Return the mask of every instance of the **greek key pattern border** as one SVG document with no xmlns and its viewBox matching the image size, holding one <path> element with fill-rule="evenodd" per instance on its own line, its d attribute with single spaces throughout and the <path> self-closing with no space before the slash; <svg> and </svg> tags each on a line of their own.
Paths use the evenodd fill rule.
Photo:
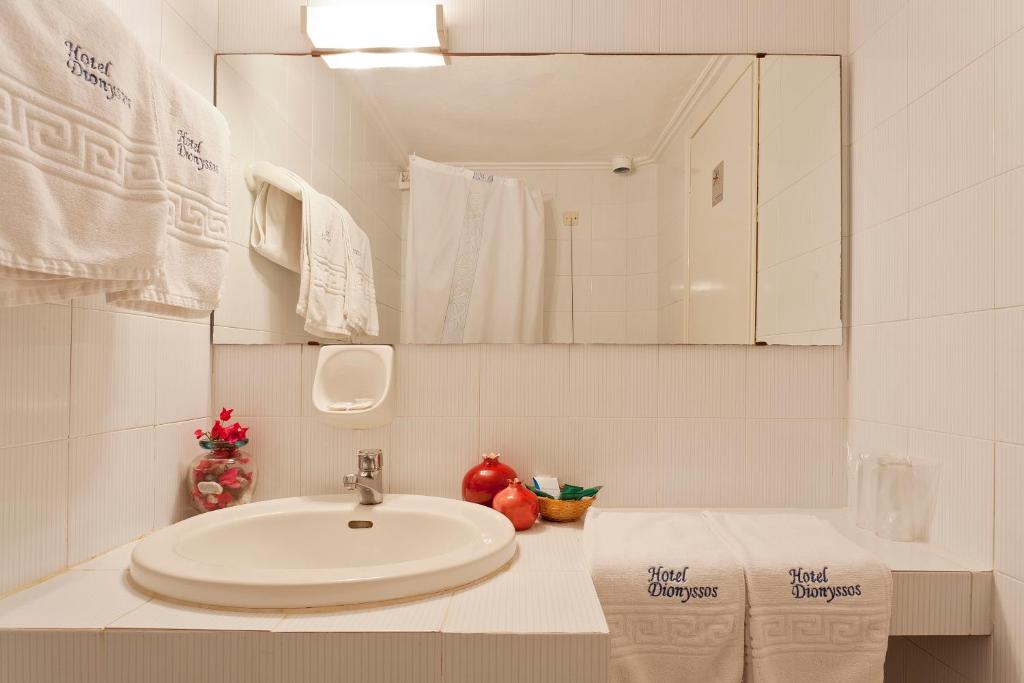
<svg viewBox="0 0 1024 683">
<path fill-rule="evenodd" d="M 196 246 L 228 250 L 229 217 L 227 207 L 203 195 L 178 184 L 167 182 L 169 203 L 167 235 Z"/>
<path fill-rule="evenodd" d="M 889 615 L 886 609 L 827 611 L 768 611 L 758 614 L 751 610 L 748 621 L 749 640 L 755 658 L 797 651 L 819 650 L 823 652 L 838 651 L 872 650 L 885 645 L 889 634 Z"/>
<path fill-rule="evenodd" d="M 604 609 L 609 631 L 612 658 L 641 654 L 677 654 L 683 652 L 691 654 L 711 653 L 725 645 L 728 641 L 737 637 L 737 630 L 742 629 L 743 619 L 741 611 L 709 610 L 687 613 L 678 610 L 666 611 L 663 607 L 648 611 L 629 607 Z"/>
<path fill-rule="evenodd" d="M 138 199 L 166 191 L 157 145 L 132 141 L 122 134 L 114 134 L 110 126 L 0 72 L 0 154 L 25 160 L 45 172 L 60 176 L 71 182 L 119 197 Z"/>
</svg>

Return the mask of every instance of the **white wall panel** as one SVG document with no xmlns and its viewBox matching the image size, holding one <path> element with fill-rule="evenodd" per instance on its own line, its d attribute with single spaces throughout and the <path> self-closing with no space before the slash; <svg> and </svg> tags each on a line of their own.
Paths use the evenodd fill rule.
<svg viewBox="0 0 1024 683">
<path fill-rule="evenodd" d="M 68 562 L 74 565 L 153 530 L 152 488 L 148 483 L 153 481 L 153 427 L 71 438 L 69 449 Z"/>
<path fill-rule="evenodd" d="M 0 549 L 0 594 L 64 568 L 67 562 L 68 488 L 68 456 L 66 439 L 35 445 L 0 449 L 0 463 L 7 485 L 4 494 L 0 499 Z M 40 485 L 45 487 L 46 495 L 40 495 Z"/>
<path fill-rule="evenodd" d="M 0 309 L 0 377 L 4 378 L 0 386 L 0 447 L 66 438 L 68 433 L 71 337 L 71 308 L 67 306 L 42 305 Z"/>
</svg>

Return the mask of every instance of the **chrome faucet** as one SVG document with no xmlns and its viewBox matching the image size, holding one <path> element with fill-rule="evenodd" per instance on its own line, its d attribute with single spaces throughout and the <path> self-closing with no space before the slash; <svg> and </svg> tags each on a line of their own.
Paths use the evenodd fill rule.
<svg viewBox="0 0 1024 683">
<path fill-rule="evenodd" d="M 347 474 L 344 478 L 344 484 L 347 491 L 358 490 L 361 505 L 374 505 L 379 504 L 383 501 L 382 480 L 382 451 L 378 449 L 362 449 L 357 452 L 359 470 L 358 474 Z"/>
</svg>

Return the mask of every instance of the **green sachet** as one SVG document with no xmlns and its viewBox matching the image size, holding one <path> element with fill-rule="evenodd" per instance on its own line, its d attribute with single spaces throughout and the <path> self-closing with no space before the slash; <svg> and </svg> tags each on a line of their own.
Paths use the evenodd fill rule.
<svg viewBox="0 0 1024 683">
<path fill-rule="evenodd" d="M 539 497 L 555 500 L 579 500 L 584 498 L 593 497 L 604 487 L 598 486 L 586 488 L 570 484 L 563 484 L 560 491 L 560 495 L 556 498 L 535 485 L 526 485 L 526 488 Z"/>
<path fill-rule="evenodd" d="M 579 500 L 584 498 L 593 497 L 601 490 L 602 486 L 597 486 L 589 488 L 584 488 L 574 485 L 566 484 L 562 486 L 559 500 Z"/>
</svg>

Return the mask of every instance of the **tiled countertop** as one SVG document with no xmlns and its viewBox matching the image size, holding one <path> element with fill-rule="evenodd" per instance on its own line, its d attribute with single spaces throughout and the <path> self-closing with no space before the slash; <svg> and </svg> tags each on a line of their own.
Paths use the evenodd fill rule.
<svg viewBox="0 0 1024 683">
<path fill-rule="evenodd" d="M 39 673 L 62 667 L 80 672 L 76 681 L 152 680 L 291 681 L 293 667 L 312 657 L 319 662 L 317 671 L 305 671 L 296 681 L 343 680 L 330 677 L 331 666 L 360 670 L 359 681 L 479 681 L 528 680 L 532 675 L 562 682 L 604 680 L 607 651 L 607 626 L 581 553 L 582 524 L 541 524 L 517 536 L 519 551 L 506 570 L 469 586 L 443 594 L 403 602 L 311 610 L 219 610 L 171 602 L 139 590 L 129 582 L 126 570 L 133 544 L 126 545 L 0 601 L 0 680 L 50 680 Z M 816 513 L 888 564 L 894 574 L 895 601 L 892 624 L 893 635 L 947 635 L 988 634 L 991 628 L 991 569 L 966 561 L 933 544 L 888 542 L 849 524 L 841 510 L 803 511 Z M 231 666 L 216 660 L 225 647 L 238 654 Z M 83 651 L 94 659 L 81 663 Z M 54 638 L 67 642 L 56 648 Z M 219 666 L 224 677 L 214 678 Z"/>
<path fill-rule="evenodd" d="M 462 633 L 607 633 L 605 621 L 581 553 L 582 524 L 567 525 L 539 524 L 529 531 L 517 534 L 518 552 L 506 569 L 466 587 L 422 599 L 346 607 L 284 610 L 242 610 L 207 608 L 165 600 L 133 585 L 126 573 L 134 543 L 128 544 L 0 601 L 0 629 L 115 629 L 260 630 L 294 632 L 440 631 Z"/>
<path fill-rule="evenodd" d="M 541 680 L 604 681 L 607 656 L 607 626 L 581 553 L 582 525 L 541 524 L 517 535 L 518 552 L 506 570 L 462 589 L 409 601 L 337 608 L 244 611 L 198 607 L 168 601 L 138 589 L 129 581 L 126 571 L 134 544 L 128 544 L 0 601 L 0 681 L 149 681 L 288 682 L 343 681 L 412 683 Z M 303 671 L 303 662 L 318 661 L 316 670 Z M 60 671 L 77 671 L 79 677 L 63 679 Z M 102 654 L 82 661 L 82 652 Z M 340 669 L 349 675 L 334 677 Z"/>
</svg>

